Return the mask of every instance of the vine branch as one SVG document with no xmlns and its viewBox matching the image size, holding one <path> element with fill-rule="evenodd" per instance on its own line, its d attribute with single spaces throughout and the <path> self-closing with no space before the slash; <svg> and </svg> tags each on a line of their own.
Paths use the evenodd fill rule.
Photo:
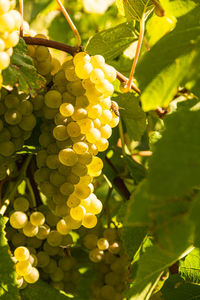
<svg viewBox="0 0 200 300">
<path fill-rule="evenodd" d="M 81 46 L 74 46 L 74 47 L 55 41 L 46 39 L 33 37 L 27 36 L 23 36 L 23 38 L 27 45 L 40 45 L 55 49 L 60 50 L 69 54 L 73 56 L 77 53 L 83 51 L 83 47 Z M 118 78 L 120 82 L 127 82 L 128 80 L 128 78 L 119 72 L 117 70 L 117 78 Z M 137 93 L 140 94 L 141 92 L 139 88 L 132 82 L 131 84 L 131 88 Z"/>
</svg>

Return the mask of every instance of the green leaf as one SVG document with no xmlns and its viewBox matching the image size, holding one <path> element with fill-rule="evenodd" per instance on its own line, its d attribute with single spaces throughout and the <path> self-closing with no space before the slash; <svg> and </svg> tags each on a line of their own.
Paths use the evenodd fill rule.
<svg viewBox="0 0 200 300">
<path fill-rule="evenodd" d="M 144 111 L 154 110 L 158 106 L 166 108 L 176 93 L 178 88 L 181 84 L 185 84 L 189 81 L 192 82 L 193 86 L 199 82 L 198 74 L 200 68 L 196 58 L 200 56 L 200 28 L 199 24 L 200 12 L 200 8 L 198 7 L 178 20 L 176 28 L 171 32 L 166 35 L 153 46 L 144 56 L 136 68 L 136 77 L 142 91 L 141 100 Z"/>
<path fill-rule="evenodd" d="M 149 14 L 150 14 L 154 7 L 150 1 L 151 0 L 117 0 L 116 2 L 119 12 L 123 15 L 125 15 L 128 20 L 135 20 L 140 21 L 144 14 L 146 18 Z"/>
<path fill-rule="evenodd" d="M 161 3 L 164 9 L 167 13 L 168 14 L 173 15 L 177 17 L 179 17 L 187 13 L 198 5 L 199 5 L 199 0 L 160 0 Z"/>
<path fill-rule="evenodd" d="M 9 249 L 5 235 L 5 227 L 7 220 L 6 218 L 0 215 L 0 298 L 3 300 L 19 299 L 19 295 L 17 285 L 16 279 L 16 275 L 14 269 L 14 265 L 12 261 L 9 253 Z"/>
<path fill-rule="evenodd" d="M 29 55 L 28 57 L 28 53 L 26 45 L 23 39 L 21 37 L 20 40 L 18 44 L 14 49 L 14 50 L 13 54 L 11 58 L 11 62 L 8 68 L 3 71 L 3 83 L 4 85 L 8 85 L 13 87 L 16 86 L 18 90 L 18 91 L 22 91 L 27 94 L 30 94 L 33 98 L 37 93 L 38 91 L 44 87 L 46 82 L 45 78 L 38 74 L 33 64 L 33 61 Z"/>
<path fill-rule="evenodd" d="M 133 258 L 139 249 L 147 233 L 147 227 L 128 227 L 124 226 L 122 230 L 122 238 L 123 244 L 128 255 L 129 255 L 130 259 L 134 259 Z"/>
<path fill-rule="evenodd" d="M 162 291 L 162 293 L 164 300 L 176 300 L 174 299 L 181 300 L 200 300 L 200 286 L 195 284 L 187 283 L 183 282 L 183 278 L 182 280 L 179 275 L 175 274 L 175 275 L 169 277 L 169 278 L 164 285 L 161 291 Z"/>
<path fill-rule="evenodd" d="M 127 164 L 127 166 L 130 172 L 131 176 L 137 184 L 146 177 L 147 173 L 146 169 L 145 168 L 142 164 L 140 164 L 135 160 L 131 157 L 126 155 L 123 157 Z"/>
<path fill-rule="evenodd" d="M 175 225 L 172 232 L 168 235 L 168 239 L 170 240 L 173 245 L 173 251 L 169 251 L 169 249 L 165 248 L 166 249 L 160 248 L 156 245 L 148 248 L 139 261 L 138 271 L 137 272 L 136 277 L 131 288 L 127 293 L 131 300 L 139 300 L 143 299 L 148 300 L 159 279 L 164 270 L 171 265 L 177 261 L 180 257 L 185 255 L 186 252 L 190 246 L 191 224 L 186 221 Z"/>
<path fill-rule="evenodd" d="M 189 193 L 194 186 L 200 184 L 200 141 L 199 137 L 200 127 L 200 111 L 181 111 L 172 114 L 165 118 L 165 122 L 166 128 L 161 139 L 157 142 L 155 151 L 150 162 L 150 167 L 148 179 L 150 193 L 163 198 L 172 197 L 181 197 Z"/>
<path fill-rule="evenodd" d="M 200 283 L 200 249 L 198 248 L 193 249 L 186 257 L 179 261 L 179 272 L 182 278 L 184 278 L 185 281 L 189 281 L 195 283 Z"/>
<path fill-rule="evenodd" d="M 36 300 L 34 299 L 41 300 L 47 299 L 50 300 L 63 300 L 72 299 L 67 296 L 63 294 L 62 294 L 57 290 L 54 288 L 49 284 L 41 280 L 40 279 L 37 283 L 30 285 L 28 285 L 25 289 L 21 290 L 21 294 L 22 300 Z"/>
<path fill-rule="evenodd" d="M 95 35 L 90 39 L 86 49 L 89 54 L 92 55 L 98 54 L 103 55 L 106 60 L 115 58 L 116 57 L 122 53 L 130 44 L 138 39 L 137 35 L 134 32 L 134 28 L 132 24 L 127 22 L 121 24 L 117 26 L 100 32 Z"/>
<path fill-rule="evenodd" d="M 119 94 L 119 96 L 114 99 L 119 105 L 122 109 L 120 109 L 120 115 L 126 126 L 127 131 L 128 135 L 131 140 L 140 141 L 141 138 L 145 131 L 146 127 L 146 115 L 142 109 L 139 100 L 139 98 L 134 96 L 131 92 L 127 94 Z"/>
</svg>

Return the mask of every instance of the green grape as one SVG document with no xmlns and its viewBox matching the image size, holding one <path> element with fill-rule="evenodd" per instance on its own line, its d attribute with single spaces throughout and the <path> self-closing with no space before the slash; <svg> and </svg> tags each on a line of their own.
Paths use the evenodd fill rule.
<svg viewBox="0 0 200 300">
<path fill-rule="evenodd" d="M 94 157 L 93 156 L 92 161 L 88 166 L 88 174 L 92 176 L 94 176 L 95 173 L 101 171 L 103 167 L 103 161 L 98 157 Z"/>
<path fill-rule="evenodd" d="M 106 285 L 104 285 L 101 289 L 101 293 L 102 299 L 108 300 L 113 299 L 114 299 L 115 295 L 115 290 L 112 286 Z"/>
<path fill-rule="evenodd" d="M 80 128 L 82 134 L 85 134 L 89 131 L 94 128 L 94 124 L 92 120 L 88 118 L 84 118 L 86 119 L 78 120 L 78 122 L 77 122 Z"/>
<path fill-rule="evenodd" d="M 80 228 L 80 227 L 82 223 L 83 222 L 75 220 L 69 215 L 65 217 L 64 218 L 64 219 L 68 227 L 69 228 L 73 229 L 77 229 Z"/>
<path fill-rule="evenodd" d="M 64 290 L 64 285 L 63 281 L 55 282 L 57 281 L 53 281 L 49 283 L 56 289 L 60 291 L 60 290 Z"/>
<path fill-rule="evenodd" d="M 54 230 L 52 230 L 47 237 L 47 242 L 48 242 L 50 246 L 55 247 L 60 245 L 62 240 L 62 236 L 58 231 Z"/>
<path fill-rule="evenodd" d="M 56 187 L 51 184 L 50 182 L 46 181 L 44 183 L 43 181 L 40 185 L 40 188 L 41 192 L 47 196 L 51 197 L 52 196 L 56 193 Z"/>
<path fill-rule="evenodd" d="M 52 246 L 47 242 L 45 242 L 43 246 L 44 251 L 48 254 L 48 255 L 53 256 L 57 255 L 59 251 L 59 247 L 56 247 Z"/>
<path fill-rule="evenodd" d="M 90 75 L 90 79 L 92 83 L 93 82 L 95 84 L 97 84 L 101 82 L 104 78 L 104 73 L 100 68 L 97 68 L 93 69 L 93 70 Z"/>
<path fill-rule="evenodd" d="M 54 273 L 56 271 L 57 265 L 55 260 L 51 258 L 50 259 L 50 260 L 47 266 L 43 267 L 44 272 L 50 274 Z M 54 249 L 56 249 L 55 247 Z"/>
<path fill-rule="evenodd" d="M 51 280 L 56 281 L 54 282 L 58 282 L 62 280 L 63 280 L 64 276 L 64 273 L 62 269 L 58 267 L 57 267 L 55 271 L 52 273 L 50 275 Z"/>
<path fill-rule="evenodd" d="M 88 150 L 88 145 L 84 142 L 76 142 L 78 143 L 74 143 L 73 146 L 73 150 L 78 154 L 83 154 L 87 152 Z"/>
<path fill-rule="evenodd" d="M 100 120 L 102 124 L 103 125 L 108 123 L 111 122 L 113 116 L 111 111 L 109 110 L 104 109 L 102 112 L 101 117 L 100 115 Z"/>
<path fill-rule="evenodd" d="M 69 60 L 63 63 L 65 64 L 62 65 L 62 69 L 63 68 L 65 72 L 65 76 L 68 81 L 74 81 L 79 79 L 76 74 L 74 68 L 73 60 L 71 60 L 73 59 Z"/>
<path fill-rule="evenodd" d="M 117 75 L 115 68 L 109 65 L 105 64 L 104 65 L 102 68 L 103 73 L 104 71 L 105 79 L 106 79 L 110 82 L 112 82 L 116 79 Z"/>
<path fill-rule="evenodd" d="M 11 125 L 16 125 L 20 123 L 22 119 L 22 115 L 20 111 L 19 112 L 16 108 L 12 108 L 10 109 L 9 109 L 5 112 L 4 117 L 6 122 Z"/>
<path fill-rule="evenodd" d="M 114 286 L 120 284 L 121 278 L 118 274 L 112 271 L 108 273 L 105 275 L 105 283 L 109 285 Z"/>
<path fill-rule="evenodd" d="M 84 218 L 84 216 L 86 213 L 86 211 L 84 207 L 80 205 L 79 205 L 75 207 L 70 209 L 70 213 L 71 217 L 75 220 L 80 221 Z"/>
<path fill-rule="evenodd" d="M 44 106 L 43 109 L 43 114 L 45 119 L 49 120 L 54 119 L 57 112 L 58 111 L 56 107 L 56 109 L 54 108 L 50 108 L 46 106 Z"/>
<path fill-rule="evenodd" d="M 19 102 L 19 98 L 12 93 L 13 94 L 8 94 L 4 99 L 4 103 L 7 108 L 9 109 L 16 108 L 18 106 Z"/>
<path fill-rule="evenodd" d="M 109 145 L 109 141 L 108 143 L 107 139 L 103 138 L 100 138 L 96 143 L 97 148 L 99 152 L 105 152 L 103 151 L 107 150 L 107 149 Z"/>
<path fill-rule="evenodd" d="M 103 235 L 107 240 L 108 238 L 109 243 L 111 244 L 116 241 L 117 237 L 117 233 L 115 228 L 108 228 L 104 230 Z"/>
<path fill-rule="evenodd" d="M 62 95 L 62 102 L 65 103 L 72 103 L 70 104 L 75 105 L 76 99 L 77 98 L 69 93 L 70 92 L 65 91 Z"/>
<path fill-rule="evenodd" d="M 86 134 L 86 138 L 88 142 L 92 143 L 96 143 L 101 137 L 101 134 L 99 130 L 95 128 L 91 128 Z"/>
<path fill-rule="evenodd" d="M 53 196 L 53 202 L 58 205 L 63 204 L 66 202 L 66 197 L 59 192 L 54 195 Z M 63 176 L 62 176 L 63 178 L 65 177 Z M 65 183 L 65 178 L 64 181 Z"/>
<path fill-rule="evenodd" d="M 57 171 L 52 171 L 50 174 L 50 182 L 56 186 L 58 186 L 58 187 L 64 183 L 65 181 L 65 177 L 62 175 Z"/>
<path fill-rule="evenodd" d="M 72 270 L 76 265 L 77 263 L 74 257 L 65 256 L 65 257 L 59 259 L 58 266 L 59 264 L 59 266 L 64 272 Z"/>
<path fill-rule="evenodd" d="M 92 159 L 92 153 L 88 152 L 86 152 L 86 153 L 78 155 L 78 162 L 82 164 L 86 164 L 87 165 L 91 163 Z M 87 145 L 89 146 L 89 151 L 92 151 L 90 150 L 91 146 L 91 145 Z"/>
<path fill-rule="evenodd" d="M 50 108 L 59 108 L 62 102 L 62 95 L 56 90 L 52 90 L 48 91 L 45 95 L 45 96 L 44 100 L 46 105 Z"/>
<path fill-rule="evenodd" d="M 94 214 L 99 214 L 102 210 L 103 207 L 101 201 L 97 199 L 97 198 L 93 193 L 89 196 L 90 202 L 90 203 L 88 207 L 87 208 L 87 212 Z"/>
<path fill-rule="evenodd" d="M 55 154 L 51 154 L 53 155 L 48 155 L 46 160 L 46 164 L 49 169 L 57 169 L 59 166 L 59 160 L 57 155 Z"/>
<path fill-rule="evenodd" d="M 37 69 L 40 74 L 44 76 L 48 74 L 52 71 L 52 67 L 53 67 L 51 63 L 52 62 L 46 61 L 44 61 L 37 64 Z"/>
<path fill-rule="evenodd" d="M 67 131 L 70 137 L 78 137 L 80 135 L 81 131 L 79 125 L 75 122 L 70 122 L 67 126 Z"/>
<path fill-rule="evenodd" d="M 14 254 L 15 258 L 19 261 L 23 261 L 28 260 L 30 255 L 29 250 L 25 247 L 24 247 L 20 246 L 22 247 L 17 247 L 14 252 Z"/>
<path fill-rule="evenodd" d="M 89 187 L 90 186 L 83 183 L 79 183 L 75 186 L 74 195 L 75 195 L 79 198 L 81 199 L 85 199 L 85 198 L 89 197 L 89 196 L 91 193 L 91 188 Z"/>
<path fill-rule="evenodd" d="M 75 66 L 79 63 L 83 63 L 90 62 L 90 57 L 87 53 L 83 52 L 80 52 L 76 54 L 73 59 L 73 62 Z"/>
<path fill-rule="evenodd" d="M 74 189 L 74 185 L 68 182 L 65 182 L 65 183 L 61 185 L 59 191 L 60 189 L 61 194 L 64 194 L 62 195 L 67 196 L 73 193 Z"/>
<path fill-rule="evenodd" d="M 42 95 L 37 95 L 36 97 L 31 99 L 32 100 L 33 108 L 34 111 L 40 111 L 42 108 L 44 104 L 44 96 Z"/>
<path fill-rule="evenodd" d="M 27 246 L 32 248 L 37 249 L 41 247 L 42 241 L 36 238 L 36 236 L 32 237 L 28 237 L 27 240 Z"/>
<path fill-rule="evenodd" d="M 56 228 L 59 233 L 63 235 L 67 235 L 71 230 L 71 229 L 67 224 L 64 219 L 61 219 L 57 224 Z"/>
<path fill-rule="evenodd" d="M 19 197 L 15 199 L 13 204 L 14 210 L 19 211 L 26 212 L 29 208 L 29 201 L 24 197 Z"/>
<path fill-rule="evenodd" d="M 73 166 L 72 167 L 72 173 L 76 175 L 82 177 L 80 176 L 85 176 L 87 173 L 87 167 L 85 165 L 78 162 L 78 163 Z"/>
<path fill-rule="evenodd" d="M 96 263 L 102 261 L 104 253 L 103 251 L 98 249 L 99 248 L 95 248 L 91 250 L 90 250 L 89 254 L 89 258 L 91 261 Z"/>
<path fill-rule="evenodd" d="M 39 278 L 39 274 L 38 270 L 34 267 L 32 267 L 30 273 L 29 273 L 25 275 L 24 276 L 25 281 L 28 283 L 32 284 L 36 282 Z"/>
<path fill-rule="evenodd" d="M 98 238 L 97 245 L 97 246 L 99 250 L 107 250 L 109 247 L 109 243 L 107 239 L 105 238 L 100 238 L 99 240 Z"/>
<path fill-rule="evenodd" d="M 56 139 L 56 140 L 60 141 L 64 141 L 65 140 L 69 137 L 68 134 L 67 129 L 65 125 L 57 125 L 53 130 L 53 134 Z"/>
<path fill-rule="evenodd" d="M 31 264 L 33 267 L 37 266 L 38 262 L 37 257 L 35 254 L 31 253 L 28 260 Z"/>
<path fill-rule="evenodd" d="M 83 239 L 83 243 L 86 248 L 91 250 L 92 249 L 96 248 L 98 239 L 97 235 L 90 233 L 92 234 L 89 234 L 85 235 Z"/>
<path fill-rule="evenodd" d="M 103 56 L 101 55 L 94 55 L 96 56 L 92 56 L 91 59 L 91 63 L 93 66 L 93 68 L 102 68 L 104 66 L 105 62 L 105 60 Z"/>
<path fill-rule="evenodd" d="M 61 217 L 64 217 L 68 215 L 69 213 L 69 209 L 66 204 L 62 204 L 60 205 L 56 205 L 55 214 Z"/>
<path fill-rule="evenodd" d="M 41 168 L 37 170 L 36 171 L 34 174 L 34 179 L 36 182 L 38 184 L 45 181 L 48 181 L 50 173 L 50 170 L 47 168 L 41 167 L 43 168 Z"/>
<path fill-rule="evenodd" d="M 57 154 L 59 150 L 59 149 L 56 143 L 52 143 L 48 145 L 47 148 L 47 153 L 50 154 Z"/>
<path fill-rule="evenodd" d="M 8 143 L 11 137 L 11 135 L 8 129 L 4 128 L 3 129 L 0 133 L 0 142 L 3 142 L 8 141 Z"/>
<path fill-rule="evenodd" d="M 105 97 L 111 96 L 113 94 L 114 90 L 114 88 L 112 84 L 106 79 L 105 79 L 100 82 L 101 83 L 96 84 L 96 89 L 103 94 L 104 94 Z"/>
<path fill-rule="evenodd" d="M 27 260 L 23 261 L 20 261 L 15 265 L 16 271 L 18 275 L 23 276 L 28 275 L 31 271 L 32 266 L 31 265 L 29 261 Z"/>
<path fill-rule="evenodd" d="M 113 117 L 112 120 L 107 124 L 110 125 L 111 129 L 112 128 L 116 127 L 119 123 L 119 117 L 117 116 L 113 113 Z"/>
<path fill-rule="evenodd" d="M 26 241 L 26 236 L 25 238 L 24 234 L 16 232 L 15 233 L 12 237 L 11 237 L 7 239 L 11 240 L 12 243 L 14 247 L 17 247 L 25 245 Z"/>
<path fill-rule="evenodd" d="M 117 242 L 115 242 L 111 244 L 110 245 L 108 249 L 108 251 L 114 254 L 118 254 L 120 252 L 121 248 L 119 243 Z"/>
<path fill-rule="evenodd" d="M 25 116 L 23 116 L 21 122 L 19 124 L 20 128 L 21 128 L 25 131 L 32 131 L 36 124 L 36 119 L 34 115 L 32 113 L 31 115 Z"/>
<path fill-rule="evenodd" d="M 19 110 L 23 115 L 27 115 L 26 116 L 31 114 L 33 110 L 33 106 L 31 102 L 25 99 L 26 100 L 21 101 L 19 105 Z"/>
<path fill-rule="evenodd" d="M 39 142 L 42 147 L 46 147 L 52 142 L 52 138 L 47 132 L 43 132 L 39 137 Z"/>
<path fill-rule="evenodd" d="M 68 206 L 68 207 L 72 208 L 78 206 L 80 203 L 81 202 L 79 198 L 72 194 L 72 195 L 69 196 L 66 203 Z"/>
<path fill-rule="evenodd" d="M 50 227 L 46 224 L 44 224 L 38 227 L 38 234 L 37 232 L 36 236 L 39 240 L 43 240 L 46 239 L 50 231 Z"/>
<path fill-rule="evenodd" d="M 68 166 L 73 166 L 78 161 L 78 157 L 77 155 L 72 149 L 68 148 L 66 149 L 62 149 L 59 153 L 59 160 L 63 165 Z"/>
<path fill-rule="evenodd" d="M 25 226 L 23 228 L 23 232 L 25 236 L 30 237 L 34 237 L 38 232 L 38 227 L 34 225 L 30 222 L 27 222 Z"/>
<path fill-rule="evenodd" d="M 50 257 L 49 256 L 46 252 L 42 251 L 39 251 L 37 254 L 38 266 L 43 268 L 44 267 L 48 265 L 50 261 Z"/>
<path fill-rule="evenodd" d="M 99 118 L 97 118 L 93 120 L 94 126 L 95 128 L 99 129 L 101 126 L 101 122 Z"/>
<path fill-rule="evenodd" d="M 67 117 L 63 116 L 61 113 L 57 113 L 54 118 L 54 121 L 56 125 L 66 125 L 68 121 Z"/>
<path fill-rule="evenodd" d="M 36 157 L 36 160 L 38 168 L 44 167 L 46 166 L 46 162 L 47 154 L 46 150 L 41 150 L 39 151 L 38 152 L 38 153 Z"/>
<path fill-rule="evenodd" d="M 88 213 L 87 212 L 84 216 L 84 217 L 82 221 L 82 225 L 87 228 L 92 228 L 96 226 L 97 222 L 97 218 L 94 214 Z"/>
<path fill-rule="evenodd" d="M 8 54 L 5 52 L 0 52 L 0 70 L 4 70 L 5 69 L 9 66 L 10 62 L 10 58 Z M 3 17 L 1 15 L 0 17 L 0 22 L 2 22 L 1 18 Z M 1 28 L 0 30 L 1 32 Z M 1 24 L 2 26 L 2 23 Z"/>
<path fill-rule="evenodd" d="M 107 124 L 106 124 L 100 128 L 101 137 L 107 139 L 111 136 L 112 132 L 112 128 Z"/>
<path fill-rule="evenodd" d="M 15 212 L 11 214 L 10 219 L 10 224 L 13 228 L 17 229 L 21 229 L 22 228 L 27 224 L 28 220 L 27 215 L 23 212 L 19 211 L 15 211 Z"/>
<path fill-rule="evenodd" d="M 50 211 L 48 211 L 46 215 L 46 221 L 48 225 L 52 227 L 52 226 L 56 226 L 56 225 L 60 218 L 54 214 Z"/>
<path fill-rule="evenodd" d="M 80 179 L 80 177 L 79 176 L 72 173 L 66 177 L 66 181 L 73 184 L 74 185 L 79 183 Z"/>
<path fill-rule="evenodd" d="M 83 95 L 85 93 L 85 89 L 83 88 L 81 80 L 76 80 L 78 81 L 70 82 L 67 84 L 67 89 L 71 95 L 72 94 L 73 96 L 77 96 L 75 97 Z"/>
<path fill-rule="evenodd" d="M 75 121 L 79 121 L 77 120 L 85 119 L 87 116 L 87 110 L 83 108 L 75 107 L 74 114 L 73 112 L 72 119 Z"/>
<path fill-rule="evenodd" d="M 1 0 L 0 3 L 0 14 L 2 14 L 6 12 L 10 9 L 10 1 L 6 0 Z"/>
<path fill-rule="evenodd" d="M 40 226 L 44 224 L 45 220 L 45 216 L 40 212 L 36 211 L 38 212 L 33 212 L 30 216 L 30 221 L 32 224 L 32 225 L 36 226 Z"/>
<path fill-rule="evenodd" d="M 77 96 L 76 99 L 76 107 L 86 108 L 89 104 L 88 98 L 84 95 L 80 95 L 82 96 Z"/>
<path fill-rule="evenodd" d="M 88 113 L 88 117 L 92 119 L 95 119 L 100 117 L 102 113 L 102 107 L 98 104 L 90 104 L 87 108 Z"/>
<path fill-rule="evenodd" d="M 37 46 L 36 50 L 35 51 L 35 57 L 36 57 L 38 61 L 43 61 L 48 59 L 50 54 L 48 48 L 44 46 Z"/>
<path fill-rule="evenodd" d="M 85 79 L 89 78 L 90 75 L 93 69 L 93 67 L 91 63 L 90 62 L 86 62 L 83 64 L 82 62 L 78 62 L 77 64 L 76 62 L 75 69 L 76 75 L 81 79 Z"/>
</svg>

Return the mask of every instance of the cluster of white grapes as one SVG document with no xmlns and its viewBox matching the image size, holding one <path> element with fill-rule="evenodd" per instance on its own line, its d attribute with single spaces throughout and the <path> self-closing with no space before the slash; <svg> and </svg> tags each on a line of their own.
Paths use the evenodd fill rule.
<svg viewBox="0 0 200 300">
<path fill-rule="evenodd" d="M 40 275 L 42 279 L 50 281 L 51 285 L 60 290 L 64 290 L 66 292 L 75 292 L 79 281 L 80 275 L 78 270 L 77 261 L 70 255 L 65 250 L 73 244 L 73 241 L 71 235 L 61 235 L 56 229 L 56 225 L 59 219 L 44 205 L 37 207 L 38 211 L 31 212 L 31 210 L 28 197 L 20 195 L 14 199 L 13 206 L 14 211 L 11 212 L 9 220 L 10 224 L 7 229 L 7 237 L 10 242 L 11 249 L 15 249 L 14 254 L 15 270 L 16 268 L 18 286 L 21 288 L 25 287 L 27 283 L 33 283 L 37 281 Z"/>
<path fill-rule="evenodd" d="M 9 176 L 14 168 L 14 162 L 11 158 L 15 153 L 23 147 L 24 141 L 28 139 L 31 135 L 32 131 L 36 124 L 36 119 L 33 113 L 33 106 L 26 95 L 22 93 L 19 94 L 14 90 L 11 92 L 6 91 L 5 89 L 1 89 L 0 96 L 0 161 L 2 161 L 3 165 L 0 171 L 0 179 L 4 179 L 8 174 Z"/>
<path fill-rule="evenodd" d="M 57 231 L 63 235 L 68 234 L 71 230 L 80 228 L 81 225 L 87 228 L 91 228 L 95 227 L 97 223 L 97 219 L 96 215 L 100 213 L 102 209 L 102 203 L 94 194 L 93 178 L 100 175 L 103 167 L 103 161 L 97 156 L 98 152 L 104 151 L 109 147 L 108 138 L 111 136 L 113 127 L 117 126 L 119 118 L 112 110 L 112 102 L 110 98 L 114 90 L 112 83 L 116 77 L 116 72 L 114 68 L 106 64 L 104 59 L 101 55 L 97 55 L 90 57 L 86 52 L 79 52 L 74 58 L 70 57 L 66 60 L 59 71 L 54 75 L 52 85 L 45 95 L 39 95 L 33 100 L 34 112 L 41 116 L 43 120 L 46 119 L 41 126 L 41 133 L 39 140 L 41 148 L 36 157 L 38 169 L 35 174 L 35 180 L 39 186 L 42 193 L 47 196 L 49 206 L 55 214 L 61 218 L 57 224 Z"/>
<path fill-rule="evenodd" d="M 0 88 L 1 88 L 3 81 L 2 75 L 1 72 L 9 66 L 10 62 L 10 58 L 13 52 L 13 47 L 17 45 L 19 40 L 19 30 L 22 23 L 22 18 L 19 12 L 15 10 L 14 11 L 15 5 L 15 1 L 9 0 L 0 0 Z"/>
<path fill-rule="evenodd" d="M 97 279 L 91 285 L 91 290 L 93 295 L 93 299 L 98 300 L 122 300 L 123 296 L 122 295 L 127 286 L 128 282 L 130 261 L 122 246 L 119 235 L 119 230 L 114 228 L 106 228 L 103 233 L 103 237 L 99 238 L 96 234 L 92 233 L 86 234 L 83 238 L 83 244 L 89 251 L 89 257 L 91 261 L 95 263 L 95 269 L 97 273 Z"/>
</svg>

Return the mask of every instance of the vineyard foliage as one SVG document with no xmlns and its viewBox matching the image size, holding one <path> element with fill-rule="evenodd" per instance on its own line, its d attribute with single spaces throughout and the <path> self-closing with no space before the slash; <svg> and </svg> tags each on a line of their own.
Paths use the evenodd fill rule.
<svg viewBox="0 0 200 300">
<path fill-rule="evenodd" d="M 19 13 L 21 1 L 5 0 L 0 0 L 0 299 L 5 300 L 63 300 L 67 299 L 82 300 L 179 300 L 200 299 L 200 133 L 200 0 L 118 0 L 114 1 L 74 0 L 62 1 L 81 37 L 81 47 L 77 47 L 77 38 L 67 22 L 56 0 L 24 0 L 23 22 Z M 126 90 L 129 74 L 138 54 L 138 59 L 134 72 L 132 89 Z M 137 47 L 142 38 L 140 54 Z M 51 46 L 44 45 L 48 39 Z"/>
</svg>

